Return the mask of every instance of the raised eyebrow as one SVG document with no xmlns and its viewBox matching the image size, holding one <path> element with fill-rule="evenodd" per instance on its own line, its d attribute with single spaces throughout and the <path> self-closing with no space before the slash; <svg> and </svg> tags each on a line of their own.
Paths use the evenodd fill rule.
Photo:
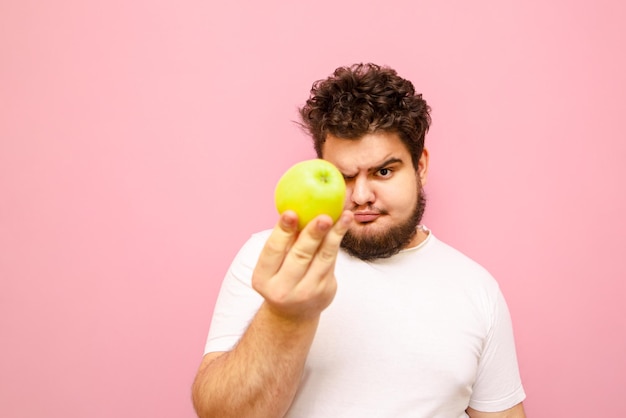
<svg viewBox="0 0 626 418">
<path fill-rule="evenodd" d="M 402 164 L 403 160 L 399 158 L 395 157 L 392 157 L 385 161 L 379 165 L 368 169 L 368 173 L 374 173 L 390 165 L 399 163 Z M 356 176 L 358 174 L 349 175 L 346 173 L 340 170 L 344 178 L 352 178 Z"/>
<path fill-rule="evenodd" d="M 385 168 L 390 165 L 398 163 L 403 163 L 402 159 L 396 157 L 392 157 L 385 161 L 381 164 L 368 170 L 371 173 L 373 173 Z"/>
</svg>

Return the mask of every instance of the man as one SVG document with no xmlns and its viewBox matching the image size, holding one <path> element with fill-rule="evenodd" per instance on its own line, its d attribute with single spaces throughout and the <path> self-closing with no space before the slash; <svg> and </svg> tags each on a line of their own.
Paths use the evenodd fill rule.
<svg viewBox="0 0 626 418">
<path fill-rule="evenodd" d="M 225 277 L 215 309 L 204 357 L 193 386 L 193 402 L 199 417 L 293 417 L 298 418 L 431 417 L 525 417 L 522 402 L 525 396 L 519 375 L 508 308 L 494 279 L 481 266 L 440 241 L 420 223 L 425 205 L 424 189 L 428 168 L 428 152 L 423 142 L 430 123 L 430 109 L 408 80 L 403 79 L 392 69 L 370 64 L 338 68 L 330 78 L 314 83 L 309 100 L 301 110 L 302 124 L 312 135 L 318 156 L 335 164 L 346 178 L 347 192 L 345 211 L 334 226 L 329 216 L 320 215 L 298 233 L 295 213 L 283 213 L 274 229 L 253 235 L 237 255 Z"/>
</svg>

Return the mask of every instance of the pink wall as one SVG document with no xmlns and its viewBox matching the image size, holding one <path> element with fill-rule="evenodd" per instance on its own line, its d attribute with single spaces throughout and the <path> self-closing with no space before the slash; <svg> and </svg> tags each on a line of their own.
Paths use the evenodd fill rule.
<svg viewBox="0 0 626 418">
<path fill-rule="evenodd" d="M 363 60 L 389 64 L 414 81 L 432 105 L 434 122 L 428 141 L 431 154 L 427 223 L 436 234 L 480 261 L 496 275 L 508 299 L 516 328 L 521 369 L 528 395 L 526 409 L 532 418 L 620 416 L 626 381 L 626 273 L 623 238 L 626 233 L 624 187 L 626 67 L 624 51 L 626 8 L 619 1 L 402 1 L 379 4 L 353 1 L 280 2 L 206 1 L 104 2 L 22 0 L 0 4 L 0 416 L 26 418 L 193 417 L 188 391 L 202 351 L 216 291 L 233 254 L 252 231 L 270 227 L 276 219 L 271 196 L 276 179 L 290 164 L 313 155 L 308 141 L 292 123 L 312 81 L 326 76 L 334 67 Z"/>
</svg>

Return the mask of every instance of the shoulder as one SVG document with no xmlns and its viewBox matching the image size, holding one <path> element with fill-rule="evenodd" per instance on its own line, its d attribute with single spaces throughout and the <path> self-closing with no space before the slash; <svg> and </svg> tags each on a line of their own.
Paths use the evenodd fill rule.
<svg viewBox="0 0 626 418">
<path fill-rule="evenodd" d="M 249 277 L 257 262 L 261 252 L 271 232 L 272 231 L 268 229 L 251 234 L 238 251 L 231 263 L 229 271 L 232 274 L 237 277 Z"/>
<path fill-rule="evenodd" d="M 242 246 L 239 251 L 237 256 L 238 258 L 245 257 L 258 257 L 272 231 L 271 229 L 266 229 L 268 230 L 259 231 L 251 234 Z"/>
<path fill-rule="evenodd" d="M 492 274 L 482 265 L 461 251 L 440 240 L 431 233 L 427 244 L 410 256 L 411 269 L 419 274 L 430 278 L 439 285 L 456 291 L 468 296 L 472 295 L 487 306 L 493 306 L 498 297 L 500 291 L 498 283 Z"/>
<path fill-rule="evenodd" d="M 462 264 L 466 267 L 470 267 L 474 269 L 487 271 L 483 266 L 460 250 L 442 241 L 435 236 L 432 236 L 429 245 L 426 249 L 432 252 L 432 256 L 440 257 L 446 259 L 450 259 Z"/>
</svg>

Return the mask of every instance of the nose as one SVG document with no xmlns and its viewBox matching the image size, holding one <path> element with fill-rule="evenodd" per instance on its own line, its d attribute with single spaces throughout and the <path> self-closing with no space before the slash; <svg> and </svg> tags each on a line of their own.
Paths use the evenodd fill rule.
<svg viewBox="0 0 626 418">
<path fill-rule="evenodd" d="M 373 203 L 375 199 L 375 195 L 370 183 L 366 177 L 359 177 L 352 179 L 352 183 L 347 186 L 350 188 L 349 194 L 352 201 L 356 206 L 364 206 Z"/>
</svg>

